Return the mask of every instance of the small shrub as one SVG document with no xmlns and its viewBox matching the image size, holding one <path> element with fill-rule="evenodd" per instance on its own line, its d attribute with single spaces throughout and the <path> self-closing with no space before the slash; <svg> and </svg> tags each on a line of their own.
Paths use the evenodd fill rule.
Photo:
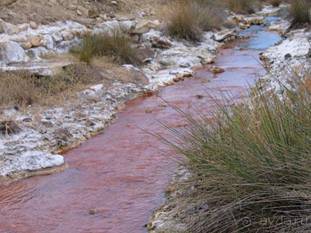
<svg viewBox="0 0 311 233">
<path fill-rule="evenodd" d="M 11 73 L 2 72 L 0 75 L 0 105 L 8 104 L 25 105 L 30 105 L 41 97 L 37 90 L 35 82 L 35 77 L 27 72 Z"/>
<path fill-rule="evenodd" d="M 310 25 L 311 21 L 311 17 L 310 15 L 311 7 L 311 2 L 310 2 L 307 0 L 296 0 L 291 3 L 291 10 L 290 10 L 292 18 L 293 18 L 293 25 L 299 25 L 309 23 Z"/>
<path fill-rule="evenodd" d="M 35 103 L 45 104 L 49 102 L 54 103 L 58 97 L 64 96 L 68 94 L 72 91 L 76 91 L 85 85 L 96 83 L 102 80 L 101 74 L 95 69 L 85 64 L 66 66 L 63 70 L 53 76 L 38 76 L 25 72 L 4 72 L 0 73 L 0 106 L 12 105 L 25 106 L 31 105 Z"/>
<path fill-rule="evenodd" d="M 200 19 L 199 19 L 196 5 L 190 2 L 183 1 L 172 4 L 169 11 L 167 14 L 168 16 L 168 22 L 167 29 L 170 36 L 182 39 L 193 41 L 199 41 L 202 36 L 202 31 L 200 27 Z"/>
<path fill-rule="evenodd" d="M 168 22 L 167 29 L 169 34 L 174 37 L 191 41 L 200 41 L 203 31 L 206 31 L 221 27 L 223 23 L 223 13 L 220 9 L 219 6 L 209 0 L 198 0 L 194 1 L 178 1 L 171 4 L 167 13 Z"/>
<path fill-rule="evenodd" d="M 255 88 L 249 104 L 241 104 L 230 107 L 221 107 L 220 111 L 213 120 L 209 119 L 187 116 L 190 127 L 177 134 L 176 141 L 173 145 L 176 150 L 187 157 L 187 165 L 193 176 L 186 185 L 192 192 L 187 194 L 185 201 L 191 204 L 191 216 L 185 216 L 191 224 L 187 232 L 197 233 L 240 232 L 254 233 L 259 232 L 310 232 L 311 228 L 311 97 L 308 78 L 303 82 L 297 81 L 295 76 L 292 81 L 293 89 L 286 89 L 281 97 L 275 93 L 265 92 L 259 87 Z"/>
<path fill-rule="evenodd" d="M 85 62 L 90 63 L 93 57 L 99 56 L 107 56 L 112 57 L 114 61 L 121 64 L 128 63 L 137 65 L 141 64 L 135 49 L 132 45 L 130 38 L 126 35 L 118 31 L 114 31 L 112 34 L 90 35 L 86 36 L 82 41 L 81 46 L 73 51 L 73 52 L 78 54 L 81 61 Z"/>
<path fill-rule="evenodd" d="M 243 14 L 244 13 L 254 13 L 257 2 L 253 0 L 228 0 L 228 5 L 230 10 L 234 12 Z"/>
</svg>

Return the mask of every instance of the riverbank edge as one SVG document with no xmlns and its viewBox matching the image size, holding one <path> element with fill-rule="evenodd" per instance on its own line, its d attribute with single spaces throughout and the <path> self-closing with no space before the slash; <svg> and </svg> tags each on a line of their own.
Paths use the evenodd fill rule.
<svg viewBox="0 0 311 233">
<path fill-rule="evenodd" d="M 200 66 L 206 64 L 212 63 L 216 57 L 219 48 L 226 44 L 212 39 L 217 34 L 224 38 L 236 38 L 237 32 L 232 30 L 224 29 L 222 31 L 213 33 L 207 32 L 202 43 L 198 45 L 191 45 L 178 41 L 172 41 L 172 49 L 162 50 L 149 66 L 145 67 L 139 71 L 148 77 L 150 84 L 143 86 L 130 83 L 116 83 L 111 89 L 107 90 L 101 84 L 95 85 L 80 93 L 81 99 L 75 107 L 68 103 L 60 108 L 49 109 L 45 112 L 41 113 L 43 116 L 44 124 L 50 125 L 42 132 L 35 129 L 36 124 L 26 122 L 34 117 L 32 113 L 24 115 L 18 112 L 12 112 L 12 115 L 19 115 L 22 124 L 22 132 L 16 135 L 5 137 L 0 139 L 0 152 L 1 150 L 1 144 L 6 146 L 3 150 L 8 153 L 0 164 L 0 171 L 1 175 L 0 180 L 17 180 L 26 177 L 48 173 L 50 173 L 45 171 L 60 171 L 66 167 L 64 157 L 58 154 L 60 154 L 79 145 L 88 139 L 104 131 L 116 118 L 117 114 L 124 106 L 127 101 L 131 100 L 143 95 L 149 95 L 155 92 L 163 86 L 171 85 L 179 81 L 192 76 L 194 67 Z M 173 65 L 163 69 L 159 64 L 163 58 L 168 59 L 180 49 L 190 58 L 199 49 L 204 52 L 191 60 L 190 61 L 184 58 L 174 57 Z M 153 30 L 149 30 L 141 36 L 147 41 L 155 36 L 167 41 L 167 37 L 159 31 Z M 83 111 L 87 112 L 86 116 L 78 117 L 70 117 Z M 95 120 L 89 123 L 84 122 L 90 119 L 84 119 L 80 125 L 81 118 L 94 118 Z M 256 23 L 258 22 L 258 15 L 254 14 L 251 19 Z M 245 16 L 239 16 L 241 21 L 247 21 L 242 18 Z M 65 122 L 68 116 L 71 121 Z M 129 69 L 137 69 L 130 66 Z M 68 125 L 69 131 L 64 125 Z M 65 111 L 66 107 L 71 110 Z M 201 60 L 205 60 L 203 64 Z M 87 106 L 82 108 L 83 105 Z"/>
<path fill-rule="evenodd" d="M 283 38 L 281 42 L 267 49 L 260 55 L 260 59 L 268 72 L 257 81 L 264 84 L 264 86 L 267 90 L 280 91 L 280 84 L 286 84 L 286 76 L 291 69 L 286 69 L 287 64 L 288 65 L 293 68 L 297 63 L 304 64 L 298 72 L 306 72 L 311 70 L 311 45 L 309 46 L 309 52 L 306 54 L 301 54 L 301 51 L 295 51 L 294 45 L 287 48 L 289 53 L 285 53 L 283 45 L 289 41 L 292 42 L 301 38 L 306 39 L 311 44 L 311 34 L 306 27 L 301 29 L 283 30 L 276 30 Z M 191 171 L 183 164 L 180 163 L 170 183 L 167 188 L 165 193 L 166 199 L 165 203 L 155 210 L 146 226 L 149 233 L 183 233 L 187 232 L 188 226 L 183 221 L 184 216 L 180 213 L 182 209 L 188 203 L 180 203 L 182 197 L 189 193 L 188 186 L 184 184 L 191 179 Z M 291 59 L 296 56 L 295 60 L 286 62 L 285 60 L 288 59 L 289 54 Z M 291 23 L 284 18 L 282 23 L 288 25 Z M 296 55 L 292 56 L 291 52 Z M 191 202 L 187 205 L 191 206 Z M 282 59 L 279 55 L 282 54 Z"/>
<path fill-rule="evenodd" d="M 94 85 L 83 91 L 77 94 L 79 99 L 75 106 L 79 106 L 78 110 L 73 108 L 69 102 L 62 106 L 52 108 L 40 113 L 43 123 L 51 126 L 42 133 L 34 128 L 40 123 L 32 121 L 36 114 L 30 111 L 25 113 L 18 112 L 13 109 L 7 110 L 9 116 L 19 123 L 20 130 L 22 131 L 15 135 L 0 136 L 0 172 L 0 182 L 8 182 L 37 175 L 49 174 L 64 170 L 67 165 L 63 156 L 61 156 L 64 152 L 76 147 L 90 138 L 102 133 L 116 118 L 117 114 L 124 106 L 126 102 L 141 96 L 154 94 L 160 88 L 164 86 L 173 84 L 188 77 L 192 77 L 192 68 L 201 64 L 196 61 L 190 61 L 188 67 L 181 67 L 185 64 L 178 64 L 181 60 L 166 69 L 162 69 L 158 64 L 161 59 L 161 53 L 158 57 L 152 61 L 150 66 L 138 70 L 136 67 L 128 66 L 125 68 L 140 72 L 149 78 L 149 84 L 145 85 L 130 83 L 121 83 L 115 82 L 111 89 L 106 90 L 102 84 Z M 70 115 L 78 113 L 83 110 L 90 114 L 85 117 L 94 118 L 96 119 L 90 123 L 90 127 L 80 124 L 81 117 L 74 118 L 78 123 L 69 129 L 73 131 L 82 130 L 75 135 L 65 130 L 61 120 L 57 119 L 61 115 Z M 141 35 L 146 37 L 144 43 L 149 43 L 153 36 L 157 36 L 166 41 L 167 37 L 159 31 L 151 29 Z M 216 56 L 217 50 L 224 44 L 214 41 L 211 51 L 206 51 L 206 56 L 201 59 L 213 60 Z M 184 42 L 174 41 L 170 38 L 173 48 L 179 49 L 185 47 L 190 51 L 199 47 L 194 45 L 184 45 Z M 208 34 L 208 41 L 203 40 L 202 44 L 210 42 L 211 38 L 215 33 Z M 62 139 L 59 141 L 55 132 L 60 132 Z M 87 107 L 83 109 L 79 107 L 85 104 Z M 93 111 L 94 107 L 99 109 Z M 71 109 L 66 112 L 66 108 Z"/>
</svg>

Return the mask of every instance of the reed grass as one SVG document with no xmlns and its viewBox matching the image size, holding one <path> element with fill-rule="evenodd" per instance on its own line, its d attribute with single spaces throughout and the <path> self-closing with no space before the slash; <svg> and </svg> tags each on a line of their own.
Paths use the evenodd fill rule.
<svg viewBox="0 0 311 233">
<path fill-rule="evenodd" d="M 213 119 L 212 124 L 210 118 L 200 117 L 200 112 L 194 116 L 186 115 L 190 127 L 181 132 L 173 130 L 176 140 L 171 144 L 177 152 L 187 157 L 185 165 L 192 172 L 192 177 L 187 185 L 187 190 L 192 190 L 191 194 L 187 196 L 185 202 L 194 205 L 191 216 L 185 217 L 190 225 L 187 232 L 197 233 L 242 232 L 309 232 L 311 227 L 311 104 L 310 75 L 301 79 L 293 78 L 291 89 L 284 87 L 285 91 L 281 94 L 263 91 L 260 87 L 255 88 L 248 103 L 238 104 L 228 107 L 220 107 Z M 207 210 L 201 207 L 208 206 Z"/>
<path fill-rule="evenodd" d="M 132 44 L 131 39 L 126 35 L 118 30 L 116 30 L 111 33 L 107 33 L 98 35 L 87 35 L 82 41 L 81 45 L 78 47 L 73 49 L 73 52 L 79 56 L 80 60 L 87 63 L 91 62 L 92 58 L 96 57 L 107 56 L 112 58 L 116 63 L 121 64 L 131 64 L 140 65 L 141 62 L 135 49 Z"/>
</svg>

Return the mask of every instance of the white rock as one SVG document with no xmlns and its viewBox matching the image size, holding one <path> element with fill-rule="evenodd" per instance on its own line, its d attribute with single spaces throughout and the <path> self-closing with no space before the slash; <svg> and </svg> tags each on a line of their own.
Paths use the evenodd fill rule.
<svg viewBox="0 0 311 233">
<path fill-rule="evenodd" d="M 285 40 L 280 44 L 269 49 L 263 54 L 263 56 L 271 60 L 284 60 L 286 56 L 296 57 L 309 55 L 308 54 L 310 49 L 310 43 L 305 35 L 302 34 L 300 37 L 297 33 L 293 38 L 289 38 Z"/>
<path fill-rule="evenodd" d="M 39 170 L 63 165 L 64 164 L 64 160 L 63 156 L 59 155 L 54 155 L 52 154 L 39 151 L 26 151 L 21 154 L 14 156 L 0 164 L 0 175 L 2 176 L 6 176 L 11 175 L 18 172 L 27 171 L 35 171 Z"/>
<path fill-rule="evenodd" d="M 98 98 L 104 93 L 105 89 L 103 84 L 97 84 L 99 85 L 95 85 L 88 88 L 88 89 L 81 92 L 80 95 L 83 98 L 87 97 L 90 98 Z"/>
<path fill-rule="evenodd" d="M 0 60 L 1 60 L 6 64 L 21 62 L 25 62 L 28 61 L 28 57 L 26 55 L 24 50 L 18 43 L 11 41 L 7 42 L 0 43 Z"/>
<path fill-rule="evenodd" d="M 63 41 L 63 37 L 61 33 L 62 32 L 56 32 L 53 34 L 52 35 L 53 40 L 57 43 Z"/>
<path fill-rule="evenodd" d="M 276 31 L 283 35 L 287 32 L 291 25 L 291 23 L 289 21 L 283 20 L 275 24 L 270 25 L 268 29 L 271 31 Z"/>
<path fill-rule="evenodd" d="M 74 39 L 74 36 L 72 32 L 70 31 L 63 31 L 61 34 L 63 38 L 64 41 L 69 41 Z"/>
<path fill-rule="evenodd" d="M 54 41 L 52 37 L 53 36 L 48 35 L 44 35 L 43 38 L 43 46 L 50 50 L 53 50 L 55 46 Z"/>
<path fill-rule="evenodd" d="M 133 32 L 133 33 L 140 34 L 146 33 L 150 31 L 151 29 L 155 29 L 156 30 L 160 28 L 161 24 L 159 20 L 152 20 L 154 21 L 148 20 L 143 20 L 137 23 L 136 28 L 135 28 Z"/>
<path fill-rule="evenodd" d="M 38 24 L 36 22 L 32 21 L 29 23 L 31 28 L 33 29 L 37 29 L 38 28 Z"/>
<path fill-rule="evenodd" d="M 103 33 L 111 34 L 112 32 L 117 30 L 121 30 L 120 26 L 119 21 L 115 20 L 110 20 L 112 21 L 108 21 L 100 24 L 96 26 L 94 30 L 93 31 L 94 34 L 98 34 Z"/>
<path fill-rule="evenodd" d="M 40 60 L 42 55 L 46 54 L 50 52 L 47 48 L 43 47 L 38 47 L 36 48 L 32 48 L 28 50 L 27 51 L 28 56 L 32 58 L 33 59 L 38 60 L 38 59 Z"/>
<path fill-rule="evenodd" d="M 125 33 L 127 33 L 132 30 L 134 30 L 134 29 L 136 26 L 136 22 L 133 20 L 123 20 L 125 21 L 120 21 L 119 24 L 120 29 Z"/>
<path fill-rule="evenodd" d="M 152 29 L 148 32 L 143 34 L 142 37 L 142 41 L 145 42 L 149 42 L 154 38 L 158 38 L 162 37 L 162 32 L 157 30 Z"/>
<path fill-rule="evenodd" d="M 226 40 L 237 36 L 237 34 L 235 30 L 230 29 L 226 29 L 224 30 L 223 30 L 219 32 L 214 34 L 212 38 L 216 41 L 218 42 L 222 42 Z"/>
</svg>

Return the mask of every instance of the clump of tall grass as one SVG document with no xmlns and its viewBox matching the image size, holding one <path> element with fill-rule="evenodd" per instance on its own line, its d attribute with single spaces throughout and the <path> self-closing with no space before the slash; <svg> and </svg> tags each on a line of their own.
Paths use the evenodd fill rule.
<svg viewBox="0 0 311 233">
<path fill-rule="evenodd" d="M 21 105 L 31 105 L 35 101 L 40 98 L 40 96 L 36 89 L 35 78 L 34 76 L 26 72 L 14 73 L 0 72 L 0 105 L 12 104 Z"/>
<path fill-rule="evenodd" d="M 202 36 L 202 32 L 206 31 L 221 27 L 223 21 L 223 16 L 217 6 L 210 1 L 205 0 L 201 0 L 191 1 L 182 0 L 180 1 L 176 1 L 170 5 L 169 9 L 166 13 L 167 21 L 167 30 L 170 36 L 180 39 L 183 39 L 191 41 L 200 41 Z"/>
<path fill-rule="evenodd" d="M 193 174 L 189 184 L 193 190 L 188 198 L 188 202 L 197 204 L 190 218 L 191 225 L 187 231 L 194 233 L 245 232 L 311 232 L 311 91 L 308 85 L 311 79 L 307 78 L 304 82 L 291 82 L 297 84 L 291 89 L 286 88 L 282 95 L 271 92 L 264 92 L 262 88 L 255 88 L 248 104 L 239 104 L 229 107 L 221 107 L 220 112 L 216 114 L 212 121 L 203 117 L 196 117 L 186 116 L 191 126 L 181 133 L 177 133 L 177 140 L 173 145 L 176 150 L 187 157 L 186 165 Z M 209 208 L 200 208 L 207 205 Z"/>
<path fill-rule="evenodd" d="M 292 22 L 294 26 L 305 24 L 310 24 L 311 22 L 311 2 L 307 0 L 294 0 L 296 1 L 292 1 L 291 6 L 290 12 L 293 19 L 293 22 Z"/>
<path fill-rule="evenodd" d="M 88 63 L 90 63 L 93 57 L 107 56 L 112 58 L 116 62 L 122 64 L 126 63 L 131 64 L 139 65 L 141 62 L 135 49 L 132 45 L 131 39 L 126 35 L 118 30 L 116 30 L 111 33 L 108 33 L 96 35 L 88 35 L 82 40 L 81 45 L 77 48 L 73 49 L 74 53 L 78 54 L 81 61 Z"/>
<path fill-rule="evenodd" d="M 234 12 L 243 14 L 244 13 L 254 13 L 255 9 L 259 2 L 254 0 L 228 0 L 228 5 L 230 10 Z"/>
</svg>

